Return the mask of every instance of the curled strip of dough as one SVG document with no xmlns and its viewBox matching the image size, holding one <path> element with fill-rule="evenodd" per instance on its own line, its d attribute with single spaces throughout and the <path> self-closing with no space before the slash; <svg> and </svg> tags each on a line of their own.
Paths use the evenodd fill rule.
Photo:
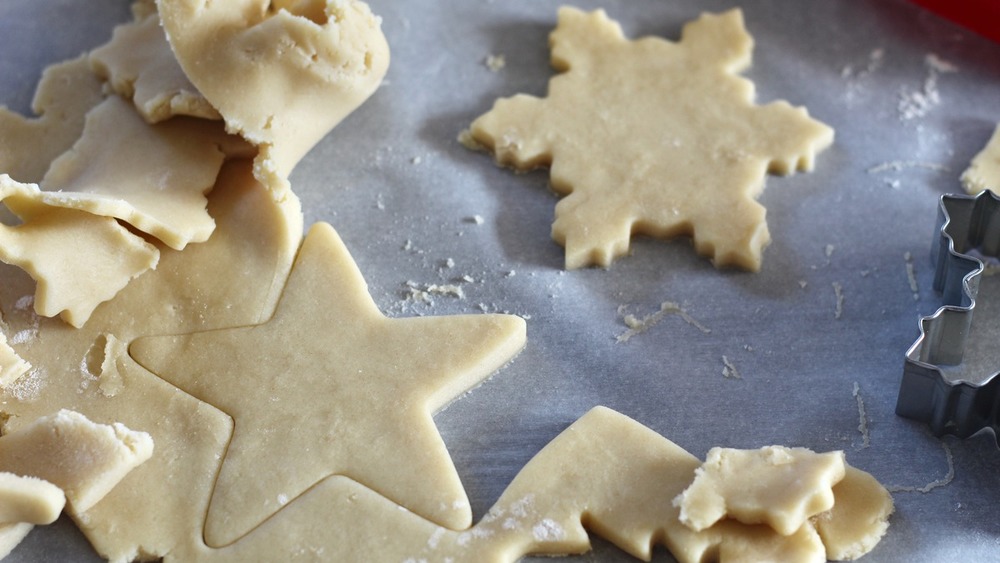
<svg viewBox="0 0 1000 563">
<path fill-rule="evenodd" d="M 304 0 L 273 3 L 263 0 L 157 0 L 157 6 L 169 42 L 184 72 L 205 98 L 221 113 L 230 132 L 238 134 L 260 148 L 253 173 L 281 201 L 289 190 L 287 178 L 294 166 L 315 144 L 377 89 L 389 65 L 389 47 L 379 25 L 381 21 L 363 2 L 352 0 Z"/>
</svg>

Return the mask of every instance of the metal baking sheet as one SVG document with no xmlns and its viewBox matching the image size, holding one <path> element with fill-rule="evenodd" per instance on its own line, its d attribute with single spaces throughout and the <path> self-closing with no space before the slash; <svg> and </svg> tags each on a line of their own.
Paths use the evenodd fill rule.
<svg viewBox="0 0 1000 563">
<path fill-rule="evenodd" d="M 327 220 L 343 236 L 382 311 L 397 316 L 508 311 L 528 318 L 528 346 L 506 369 L 435 416 L 479 519 L 531 456 L 595 404 L 612 407 L 651 427 L 699 457 L 714 445 L 749 448 L 775 444 L 845 450 L 848 461 L 895 489 L 896 512 L 888 533 L 868 561 L 1000 561 L 1000 451 L 989 434 L 963 441 L 933 438 L 922 426 L 893 414 L 905 351 L 917 335 L 917 318 L 937 308 L 928 256 L 939 195 L 960 189 L 957 178 L 1000 120 L 1000 46 L 902 0 L 746 0 L 741 4 L 756 45 L 749 77 L 756 83 L 759 102 L 786 99 L 837 129 L 837 143 L 819 156 L 814 173 L 769 179 L 762 198 L 774 242 L 765 251 L 762 272 L 718 271 L 685 241 L 634 240 L 632 253 L 609 268 L 563 272 L 563 252 L 548 236 L 555 203 L 544 172 L 516 175 L 459 145 L 456 135 L 498 98 L 520 92 L 543 95 L 550 75 L 547 41 L 560 2 L 548 0 L 371 0 L 392 47 L 392 64 L 383 87 L 308 155 L 290 178 L 303 201 L 307 224 Z M 129 19 L 126 0 L 5 0 L 0 5 L 0 102 L 25 113 L 42 67 L 106 42 L 113 24 Z M 718 0 L 578 0 L 579 8 L 604 8 L 632 36 L 652 34 L 677 39 L 682 25 L 704 11 L 721 11 L 734 5 Z M 90 560 L 96 557 L 70 523 L 36 529 L 11 556 L 12 561 Z M 623 313 L 646 316 L 668 301 L 679 303 L 708 333 L 673 315 L 622 344 Z M 431 305 L 406 301 L 407 284 L 461 283 L 465 298 L 436 297 Z M 595 538 L 595 550 L 577 560 L 630 561 L 609 543 Z M 494 72 L 484 62 L 489 55 L 503 55 L 507 65 Z M 727 362 L 741 377 L 724 377 Z M 659 548 L 656 561 L 672 560 Z"/>
</svg>

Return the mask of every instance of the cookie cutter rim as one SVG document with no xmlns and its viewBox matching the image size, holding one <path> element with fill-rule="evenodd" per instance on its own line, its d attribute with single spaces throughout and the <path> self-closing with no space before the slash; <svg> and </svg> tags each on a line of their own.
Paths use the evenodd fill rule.
<svg viewBox="0 0 1000 563">
<path fill-rule="evenodd" d="M 934 289 L 942 294 L 944 304 L 933 314 L 920 319 L 920 335 L 907 351 L 896 408 L 897 415 L 927 423 L 936 436 L 948 434 L 966 438 L 985 429 L 991 430 L 996 443 L 1000 447 L 1000 365 L 994 372 L 968 380 L 950 380 L 939 366 L 961 364 L 970 332 L 981 277 L 985 271 L 985 264 L 978 256 L 1000 258 L 1000 197 L 987 189 L 975 196 L 948 194 L 941 196 L 939 201 L 936 244 L 932 244 L 931 259 L 935 269 Z"/>
</svg>

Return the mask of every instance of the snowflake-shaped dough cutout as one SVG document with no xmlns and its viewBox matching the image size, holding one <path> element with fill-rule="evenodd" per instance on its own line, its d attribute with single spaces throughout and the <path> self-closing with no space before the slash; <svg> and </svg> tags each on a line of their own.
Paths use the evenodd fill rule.
<svg viewBox="0 0 1000 563">
<path fill-rule="evenodd" d="M 627 40 L 618 24 L 600 10 L 589 13 L 566 7 L 559 10 L 557 27 L 550 36 L 552 66 L 561 73 L 551 79 L 546 99 L 521 94 L 497 101 L 492 110 L 475 120 L 471 127 L 472 139 L 494 153 L 497 163 L 524 170 L 550 165 L 552 189 L 564 197 L 556 206 L 552 237 L 566 248 L 566 269 L 595 265 L 606 267 L 617 257 L 627 253 L 632 233 L 664 238 L 691 234 L 697 251 L 712 258 L 716 266 L 736 266 L 756 272 L 760 268 L 762 248 L 770 241 L 763 208 L 755 199 L 762 191 L 766 173 L 788 174 L 796 170 L 812 170 L 815 154 L 832 143 L 835 132 L 829 127 L 809 117 L 807 110 L 779 101 L 762 106 L 754 105 L 754 84 L 736 74 L 750 65 L 753 40 L 745 30 L 741 10 L 735 9 L 718 15 L 706 14 L 685 26 L 679 43 L 653 37 Z"/>
</svg>

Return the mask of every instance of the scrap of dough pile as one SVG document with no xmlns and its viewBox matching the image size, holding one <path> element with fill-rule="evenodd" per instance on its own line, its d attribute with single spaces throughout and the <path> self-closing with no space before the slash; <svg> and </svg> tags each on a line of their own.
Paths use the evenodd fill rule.
<svg viewBox="0 0 1000 563">
<path fill-rule="evenodd" d="M 511 360 L 525 343 L 525 321 L 507 314 L 390 319 L 378 311 L 352 258 L 331 226 L 315 224 L 303 240 L 303 214 L 287 176 L 308 149 L 375 91 L 387 69 L 389 55 L 378 17 L 357 0 L 138 0 L 133 21 L 118 27 L 107 45 L 44 71 L 29 119 L 0 108 L 0 199 L 21 221 L 0 228 L 0 353 L 0 550 L 5 556 L 34 525 L 51 523 L 65 507 L 99 554 L 114 561 L 335 560 L 511 561 L 532 553 L 571 554 L 589 550 L 588 531 L 601 535 L 635 557 L 649 559 L 654 542 L 663 542 L 681 562 L 853 559 L 871 550 L 886 530 L 892 499 L 871 476 L 846 465 L 842 454 L 773 447 L 753 452 L 713 450 L 705 464 L 647 427 L 599 406 L 564 431 L 525 466 L 487 515 L 474 525 L 470 503 L 431 415 Z M 557 67 L 607 64 L 578 53 L 592 30 L 615 51 L 672 52 L 659 76 L 664 79 L 707 56 L 725 93 L 739 108 L 700 113 L 708 126 L 740 116 L 732 139 L 705 139 L 687 123 L 672 123 L 668 146 L 705 152 L 739 178 L 732 186 L 735 207 L 749 214 L 734 232 L 719 232 L 702 209 L 719 195 L 680 195 L 664 217 L 663 196 L 650 195 L 642 182 L 655 176 L 659 153 L 639 151 L 628 163 L 641 176 L 625 180 L 633 197 L 610 201 L 618 222 L 594 239 L 584 236 L 589 206 L 576 204 L 585 190 L 582 145 L 561 152 L 514 128 L 502 105 L 474 125 L 473 133 L 503 160 L 529 167 L 551 160 L 556 189 L 575 192 L 561 203 L 555 233 L 566 242 L 568 266 L 605 262 L 622 251 L 631 228 L 662 234 L 695 226 L 700 250 L 713 249 L 716 262 L 756 267 L 767 234 L 755 196 L 765 167 L 780 172 L 811 167 L 813 153 L 832 141 L 832 131 L 785 103 L 751 109 L 749 83 L 727 75 L 749 62 L 749 44 L 738 12 L 704 17 L 688 28 L 682 46 L 651 39 L 628 44 L 603 15 L 563 10 L 554 38 Z M 521 97 L 516 100 L 535 122 L 560 112 Z M 721 60 L 705 31 L 732 46 Z M 606 126 L 618 128 L 613 106 Z"/>
</svg>

